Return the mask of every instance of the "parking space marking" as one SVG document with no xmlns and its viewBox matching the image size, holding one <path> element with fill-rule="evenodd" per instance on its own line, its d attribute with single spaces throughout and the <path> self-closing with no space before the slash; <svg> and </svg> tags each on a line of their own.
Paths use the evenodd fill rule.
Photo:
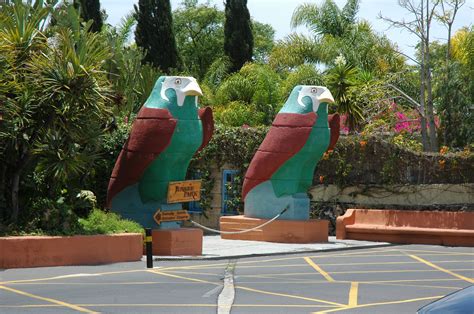
<svg viewBox="0 0 474 314">
<path fill-rule="evenodd" d="M 422 258 L 415 255 L 409 255 L 410 257 L 423 263 L 435 269 L 446 273 L 450 275 L 461 279 L 466 281 L 470 283 L 474 283 L 474 280 L 471 278 L 466 277 L 458 274 L 446 269 L 432 263 Z M 473 268 L 469 269 L 458 269 L 455 271 L 461 271 L 468 270 L 466 271 L 473 270 L 474 270 Z"/>
<path fill-rule="evenodd" d="M 36 282 L 54 280 L 69 278 L 73 277 L 74 275 L 75 274 L 71 274 L 69 275 L 61 276 L 47 277 L 33 279 L 15 280 L 0 282 L 0 285 L 15 283 Z M 95 273 L 89 275 L 97 276 L 128 273 L 141 272 L 145 272 L 148 270 L 140 269 L 139 270 L 135 270 L 117 271 L 109 272 Z"/>
<path fill-rule="evenodd" d="M 185 280 L 197 282 L 201 283 L 205 283 L 209 284 L 216 285 L 220 286 L 221 284 L 222 283 L 218 283 L 204 280 L 193 278 L 176 275 L 154 270 L 147 271 L 155 274 L 160 275 L 177 278 Z"/>
<path fill-rule="evenodd" d="M 58 300 L 50 298 L 42 297 L 37 295 L 31 294 L 27 292 L 19 290 L 9 287 L 0 285 L 0 289 L 1 289 L 12 292 L 18 294 L 23 295 L 27 297 L 36 299 L 52 303 L 78 311 L 86 313 L 97 313 L 97 312 L 72 304 L 68 303 Z"/>
<path fill-rule="evenodd" d="M 435 272 L 439 270 L 431 269 L 423 269 L 421 270 L 376 270 L 348 271 L 342 271 L 328 272 L 331 274 L 351 274 L 364 273 L 362 274 L 369 273 L 401 273 L 422 272 Z M 472 270 L 472 268 L 464 269 L 465 268 L 461 269 L 453 269 L 456 271 L 467 271 Z M 456 275 L 464 278 L 464 280 L 468 280 L 469 279 L 460 275 Z M 452 275 L 455 273 L 449 273 Z"/>
<path fill-rule="evenodd" d="M 351 284 L 349 294 L 348 306 L 352 307 L 357 306 L 358 300 L 358 289 L 359 283 L 357 282 L 351 282 Z"/>
<path fill-rule="evenodd" d="M 335 281 L 331 276 L 315 263 L 308 257 L 304 257 L 304 260 L 319 273 L 329 282 L 333 282 Z"/>
<path fill-rule="evenodd" d="M 316 302 L 323 303 L 334 306 L 347 306 L 345 305 L 340 303 L 313 298 L 310 298 L 302 296 L 294 295 L 279 293 L 268 291 L 257 289 L 236 285 L 235 288 L 238 289 L 269 295 L 278 296 L 297 299 Z"/>
<path fill-rule="evenodd" d="M 423 285 L 418 285 L 402 283 L 396 284 L 398 283 L 384 283 L 376 282 L 378 283 L 368 282 L 364 282 L 364 284 L 382 285 L 393 286 L 401 286 L 405 287 L 407 286 L 412 287 L 429 288 L 448 289 L 457 290 L 461 289 L 458 287 L 447 286 L 443 286 Z"/>
<path fill-rule="evenodd" d="M 375 303 L 363 304 L 351 307 L 344 307 L 333 309 L 317 312 L 312 313 L 314 314 L 318 314 L 334 312 L 352 309 L 362 308 L 369 307 L 385 305 L 398 304 L 415 302 L 429 300 L 438 299 L 444 296 L 433 296 L 431 297 L 427 297 L 411 299 L 402 300 L 394 301 L 381 302 Z"/>
<path fill-rule="evenodd" d="M 410 252 L 415 252 L 420 253 L 418 252 L 427 253 L 437 253 L 443 255 L 465 255 L 474 256 L 474 252 L 470 253 L 471 252 L 447 252 L 428 250 L 410 249 L 400 249 L 400 251 L 405 252 L 405 251 Z"/>
</svg>

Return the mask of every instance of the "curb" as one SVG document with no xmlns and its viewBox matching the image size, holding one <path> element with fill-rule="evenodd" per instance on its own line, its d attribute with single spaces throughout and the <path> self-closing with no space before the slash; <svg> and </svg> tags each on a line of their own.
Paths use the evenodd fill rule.
<svg viewBox="0 0 474 314">
<path fill-rule="evenodd" d="M 236 255 L 220 256 L 153 256 L 153 261 L 192 261 L 221 260 L 243 258 L 249 258 L 266 256 L 287 255 L 292 255 L 309 253 L 328 252 L 346 251 L 362 249 L 369 249 L 383 247 L 398 246 L 401 244 L 385 243 L 377 244 L 362 246 L 343 247 L 337 248 L 332 248 L 317 250 L 309 250 L 294 252 L 284 252 L 262 253 L 256 253 Z M 142 260 L 147 257 L 145 255 Z"/>
</svg>

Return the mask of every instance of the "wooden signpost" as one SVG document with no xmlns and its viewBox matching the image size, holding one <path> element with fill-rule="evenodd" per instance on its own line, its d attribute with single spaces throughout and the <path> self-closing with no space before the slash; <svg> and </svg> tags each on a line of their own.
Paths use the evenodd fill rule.
<svg viewBox="0 0 474 314">
<path fill-rule="evenodd" d="M 167 203 L 173 203 L 188 202 L 200 200 L 201 192 L 201 180 L 191 180 L 187 181 L 170 182 L 168 188 L 167 199 Z"/>
<path fill-rule="evenodd" d="M 155 214 L 154 214 L 153 218 L 158 225 L 162 224 L 160 222 L 179 221 L 188 220 L 190 217 L 187 211 L 186 210 L 166 211 L 161 211 L 159 208 Z"/>
</svg>

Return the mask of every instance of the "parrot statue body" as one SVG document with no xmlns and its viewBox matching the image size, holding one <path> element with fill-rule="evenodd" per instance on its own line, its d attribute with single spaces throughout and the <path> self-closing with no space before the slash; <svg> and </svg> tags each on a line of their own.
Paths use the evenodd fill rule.
<svg viewBox="0 0 474 314">
<path fill-rule="evenodd" d="M 149 97 L 139 112 L 131 130 L 130 135 L 117 159 L 108 187 L 107 206 L 123 217 L 137 221 L 145 227 L 157 227 L 152 217 L 158 209 L 163 211 L 183 209 L 181 203 L 167 204 L 168 182 L 184 180 L 190 162 L 195 153 L 207 145 L 212 135 L 214 127 L 212 112 L 210 108 L 198 109 L 197 96 L 202 94 L 201 90 L 195 79 L 191 77 L 171 77 L 163 76 L 158 79 Z M 180 222 L 161 222 L 160 229 L 179 228 Z"/>
<path fill-rule="evenodd" d="M 244 201 L 244 213 L 246 217 L 270 219 L 279 214 L 283 209 L 288 208 L 279 219 L 294 220 L 308 220 L 310 203 L 307 193 L 308 188 L 312 185 L 315 167 L 325 152 L 334 148 L 339 136 L 339 114 L 328 115 L 328 104 L 334 102 L 332 95 L 327 88 L 319 86 L 296 86 L 293 90 L 285 104 L 275 118 L 269 131 L 253 158 L 250 164 L 244 179 L 242 197 Z"/>
</svg>

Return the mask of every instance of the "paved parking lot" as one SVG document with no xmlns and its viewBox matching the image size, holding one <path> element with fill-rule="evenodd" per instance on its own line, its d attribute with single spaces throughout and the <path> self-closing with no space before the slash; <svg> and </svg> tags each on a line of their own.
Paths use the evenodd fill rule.
<svg viewBox="0 0 474 314">
<path fill-rule="evenodd" d="M 58 313 L 91 312 L 114 313 L 214 313 L 218 310 L 230 310 L 234 313 L 413 313 L 423 305 L 474 283 L 474 249 L 470 248 L 412 245 L 405 245 L 370 249 L 251 258 L 219 261 L 167 261 L 155 262 L 156 269 L 146 270 L 144 262 L 92 266 L 0 270 L 0 313 Z"/>
</svg>

